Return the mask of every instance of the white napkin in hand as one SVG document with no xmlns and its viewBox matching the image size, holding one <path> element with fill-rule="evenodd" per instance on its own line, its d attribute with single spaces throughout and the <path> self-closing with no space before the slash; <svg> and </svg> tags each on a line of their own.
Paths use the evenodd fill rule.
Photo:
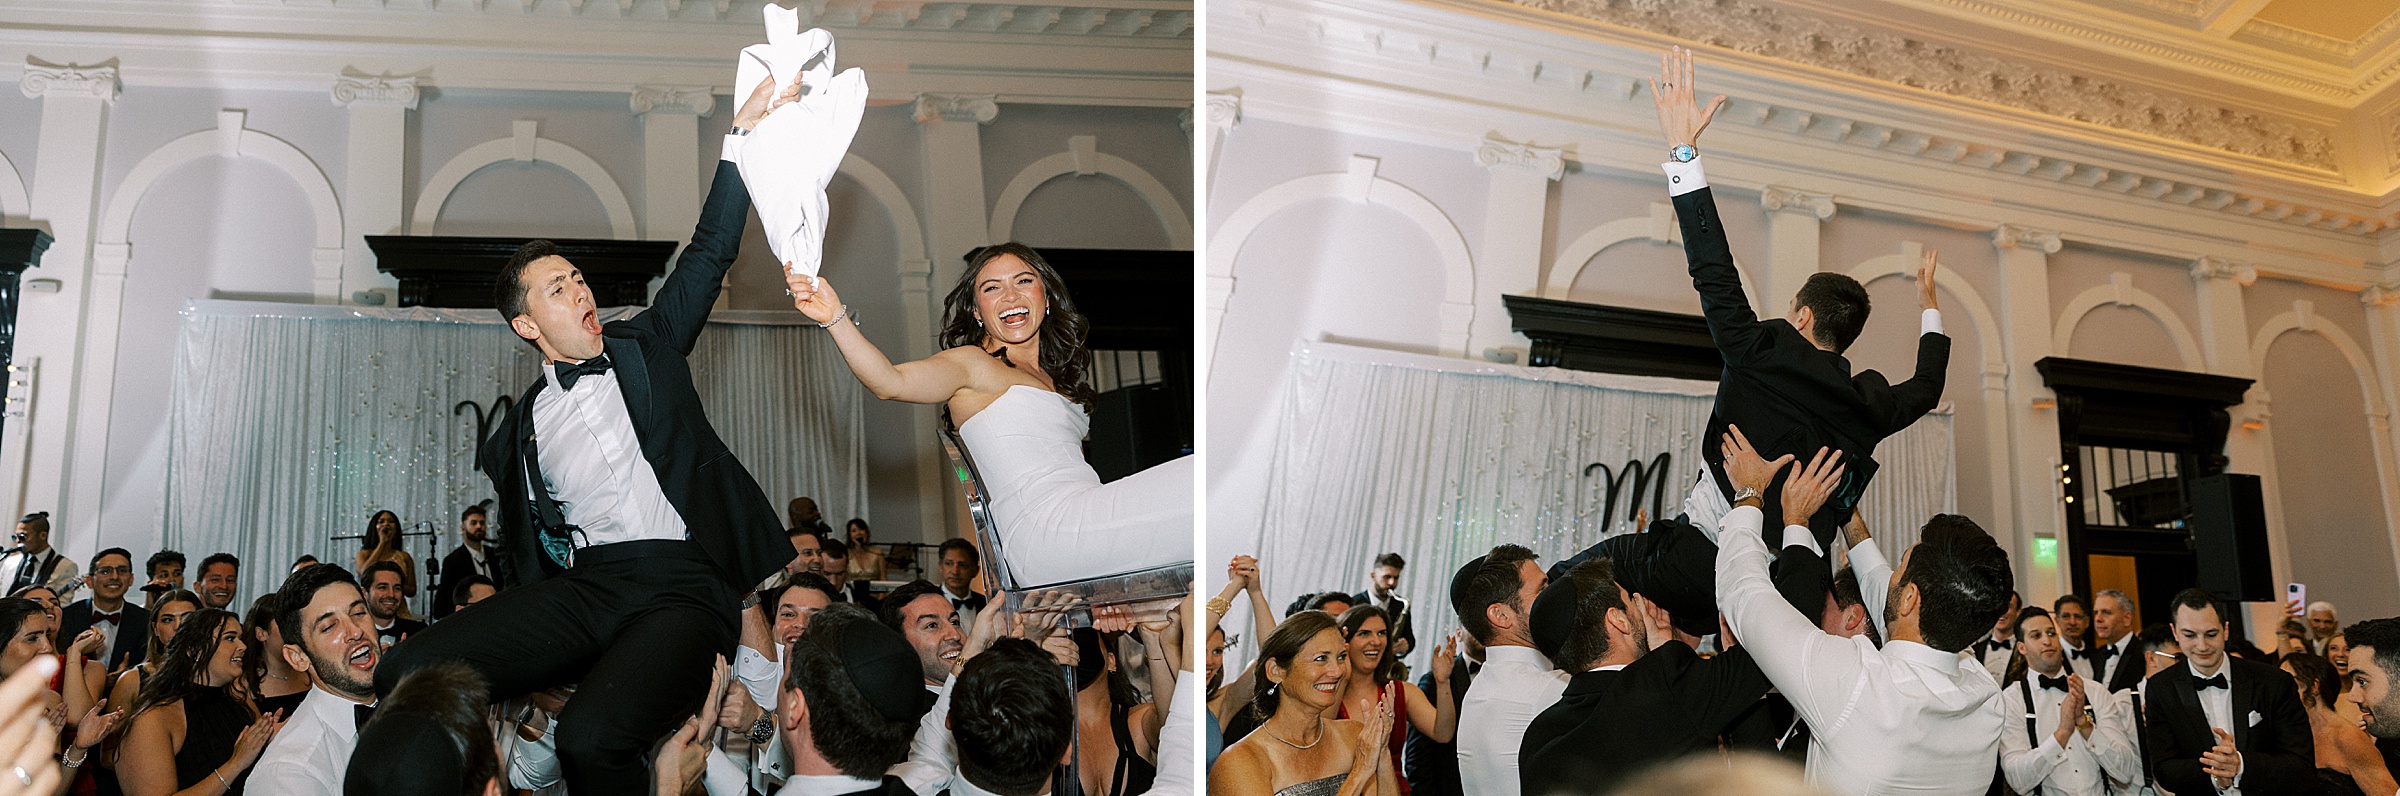
<svg viewBox="0 0 2400 796">
<path fill-rule="evenodd" d="M 826 186 L 835 174 L 858 127 L 868 93 L 864 73 L 856 67 L 834 74 L 835 49 L 832 34 L 822 29 L 799 30 L 798 12 L 770 3 L 763 6 L 769 43 L 744 48 L 739 62 L 735 87 L 738 96 L 745 96 L 771 74 L 779 89 L 803 75 L 801 98 L 779 108 L 764 119 L 743 144 L 739 167 L 773 254 L 793 272 L 814 275 L 820 268 L 827 213 Z"/>
</svg>

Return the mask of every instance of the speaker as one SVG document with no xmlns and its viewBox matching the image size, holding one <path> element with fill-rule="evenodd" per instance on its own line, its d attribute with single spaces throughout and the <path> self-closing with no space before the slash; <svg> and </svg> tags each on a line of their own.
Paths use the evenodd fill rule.
<svg viewBox="0 0 2400 796">
<path fill-rule="evenodd" d="M 1152 383 L 1098 393 L 1090 415 L 1089 437 L 1085 445 L 1086 460 L 1105 483 L 1192 452 L 1189 445 L 1193 435 L 1193 421 L 1188 393 L 1165 384 Z"/>
<path fill-rule="evenodd" d="M 2223 599 L 2234 601 L 2276 601 L 2278 597 L 2271 576 L 2260 476 L 2228 473 L 2187 480 L 2192 514 L 2190 527 L 2197 568 L 2196 586 Z"/>
</svg>

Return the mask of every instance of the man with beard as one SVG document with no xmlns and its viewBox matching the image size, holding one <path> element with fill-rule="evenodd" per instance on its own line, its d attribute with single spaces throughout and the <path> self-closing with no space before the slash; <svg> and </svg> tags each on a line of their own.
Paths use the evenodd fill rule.
<svg viewBox="0 0 2400 796">
<path fill-rule="evenodd" d="M 2229 626 L 2215 598 L 2200 589 L 2187 589 L 2174 596 L 2172 632 L 2183 653 L 2184 662 L 2153 675 L 2146 686 L 2148 711 L 2147 750 L 2157 784 L 2164 790 L 2179 794 L 2227 793 L 2235 790 L 2248 795 L 2313 793 L 2316 786 L 2314 737 L 2291 676 L 2274 666 L 2227 655 Z"/>
<path fill-rule="evenodd" d="M 1465 793 L 1513 796 L 1523 793 L 1520 765 L 1527 726 L 1564 693 L 1571 677 L 1536 648 L 1531 629 L 1531 610 L 1549 581 L 1530 549 L 1505 543 L 1463 565 L 1451 578 L 1450 599 L 1464 629 L 1484 648 L 1485 663 L 1475 687 L 1461 700 L 1454 740 L 1460 782 Z"/>
<path fill-rule="evenodd" d="M 2035 796 L 2104 796 L 2110 782 L 2138 782 L 2142 763 L 2133 737 L 2134 727 L 2130 703 L 2113 699 L 2103 687 L 2068 669 L 2061 633 L 2049 614 L 2036 606 L 2023 608 L 2017 622 L 2018 649 L 2027 662 L 2027 676 L 2001 692 L 2008 715 L 2023 718 L 2005 725 L 2001 739 L 2001 768 L 2006 781 L 2015 792 Z"/>
<path fill-rule="evenodd" d="M 201 576 L 194 590 L 201 599 L 205 608 L 231 611 L 238 583 L 239 559 L 231 554 L 219 552 L 204 558 L 201 563 Z"/>
<path fill-rule="evenodd" d="M 500 574 L 488 555 L 485 547 L 488 519 L 487 512 L 482 505 L 471 505 L 462 511 L 460 526 L 462 544 L 444 557 L 441 562 L 440 579 L 434 593 L 435 602 L 431 614 L 435 621 L 447 617 L 456 607 L 454 594 L 461 582 L 472 576 L 481 576 L 491 580 L 496 590 Z"/>
<path fill-rule="evenodd" d="M 374 677 L 381 653 L 364 595 L 348 571 L 334 565 L 318 564 L 293 575 L 279 591 L 277 623 L 282 635 L 281 653 L 293 668 L 312 674 L 313 687 L 261 754 L 247 781 L 247 792 L 283 796 L 342 796 L 346 769 L 357 742 L 357 731 L 375 702 Z"/>
<path fill-rule="evenodd" d="M 1986 634 L 2007 608 L 2012 575 L 2005 550 L 1971 520 L 1957 515 L 1935 515 L 1896 570 L 1889 568 L 1856 522 L 1844 531 L 1857 539 L 1850 552 L 1865 595 L 1880 595 L 1884 630 L 1889 640 L 1879 649 L 1863 638 L 1835 638 L 1790 605 L 1768 576 L 1760 495 L 1795 457 L 1764 461 L 1735 426 L 1722 442 L 1727 474 L 1736 486 L 1734 506 L 1724 517 L 1717 562 L 1717 599 L 1730 630 L 1812 730 L 1807 766 L 1810 782 L 1838 793 L 1914 792 L 1964 794 L 1983 793 L 1991 782 L 2004 720 L 1996 683 L 1982 667 L 1966 663 L 1958 653 Z M 1822 449 L 1781 488 L 1783 537 L 1788 546 L 1814 544 L 1807 522 L 1841 480 L 1840 454 Z"/>
<path fill-rule="evenodd" d="M 931 582 L 918 580 L 903 585 L 889 594 L 882 607 L 881 620 L 886 626 L 899 631 L 918 656 L 927 690 L 938 690 L 951 672 L 963 648 L 964 635 L 959 627 L 956 610 Z"/>
<path fill-rule="evenodd" d="M 369 613 L 372 617 L 380 644 L 387 648 L 425 627 L 425 623 L 401 616 L 406 597 L 403 587 L 403 574 L 398 565 L 390 561 L 378 561 L 365 569 Z"/>
<path fill-rule="evenodd" d="M 1765 696 L 1771 684 L 1740 645 L 1705 660 L 1681 640 L 1666 640 L 1653 650 L 1647 628 L 1645 600 L 1628 592 L 1614 577 L 1609 559 L 1601 558 L 1580 563 L 1544 590 L 1532 607 L 1532 629 L 1536 646 L 1574 676 L 1558 702 L 1542 712 L 1525 730 L 1519 774 L 1525 795 L 1607 792 L 1648 766 L 1713 748 L 1724 728 Z"/>
<path fill-rule="evenodd" d="M 2362 727 L 2377 739 L 2379 749 L 2383 751 L 2387 767 L 2400 772 L 2400 688 L 2394 688 L 2395 678 L 2400 676 L 2400 618 L 2385 618 L 2356 623 L 2343 630 L 2342 634 L 2348 643 L 2351 685 L 2348 698 L 2360 709 Z"/>
</svg>

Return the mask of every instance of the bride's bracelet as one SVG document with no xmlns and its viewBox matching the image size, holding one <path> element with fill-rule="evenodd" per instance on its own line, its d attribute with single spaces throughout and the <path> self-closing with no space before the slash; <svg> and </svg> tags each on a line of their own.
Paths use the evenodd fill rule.
<svg viewBox="0 0 2400 796">
<path fill-rule="evenodd" d="M 849 316 L 850 308 L 845 304 L 835 318 L 819 324 L 820 328 L 829 328 L 841 322 Z"/>
</svg>

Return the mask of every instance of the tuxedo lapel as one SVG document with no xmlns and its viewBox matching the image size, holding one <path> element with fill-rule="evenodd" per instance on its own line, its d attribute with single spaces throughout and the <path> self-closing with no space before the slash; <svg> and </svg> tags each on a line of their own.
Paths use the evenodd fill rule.
<svg viewBox="0 0 2400 796">
<path fill-rule="evenodd" d="M 618 374 L 618 381 L 625 400 L 629 417 L 639 437 L 642 430 L 649 427 L 653 416 L 653 389 L 639 342 L 630 339 L 611 336 L 604 338 L 604 348 Z"/>
<path fill-rule="evenodd" d="M 2253 672 L 2243 672 L 2245 676 L 2229 688 L 2231 709 L 2229 718 L 2237 750 L 2251 749 L 2251 728 L 2248 717 L 2255 708 L 2255 689 L 2266 682 Z M 2229 658 L 2225 670 L 2228 675 L 2232 674 L 2238 660 Z"/>
</svg>

